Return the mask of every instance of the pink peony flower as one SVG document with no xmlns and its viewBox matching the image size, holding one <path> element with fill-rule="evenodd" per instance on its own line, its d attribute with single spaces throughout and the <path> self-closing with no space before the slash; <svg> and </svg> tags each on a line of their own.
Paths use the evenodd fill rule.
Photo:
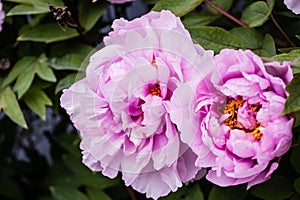
<svg viewBox="0 0 300 200">
<path fill-rule="evenodd" d="M 282 114 L 287 95 L 284 87 L 292 80 L 292 73 L 289 62 L 283 62 L 282 66 L 279 62 L 264 63 L 260 58 L 250 51 L 224 49 L 214 59 L 217 68 L 210 77 L 204 80 L 193 90 L 183 85 L 177 88 L 171 100 L 171 119 L 178 127 L 181 132 L 181 140 L 188 144 L 197 155 L 196 166 L 211 168 L 206 177 L 210 181 L 220 186 L 227 186 L 248 183 L 248 188 L 269 179 L 271 174 L 278 166 L 279 159 L 291 147 L 293 119 Z M 194 95 L 193 99 L 185 97 Z"/>
<path fill-rule="evenodd" d="M 92 55 L 86 73 L 86 78 L 79 81 L 63 92 L 61 99 L 61 106 L 65 108 L 75 126 L 80 132 L 82 138 L 81 147 L 83 155 L 83 161 L 92 171 L 101 171 L 106 176 L 114 179 L 120 171 L 127 186 L 131 185 L 135 189 L 149 197 L 156 199 L 167 194 L 171 191 L 175 191 L 185 183 L 195 178 L 197 173 L 204 174 L 200 167 L 195 167 L 196 154 L 185 144 L 180 141 L 177 128 L 170 118 L 169 104 L 174 92 L 181 84 L 196 83 L 211 72 L 213 66 L 212 53 L 204 51 L 202 47 L 193 43 L 189 34 L 184 28 L 180 20 L 167 10 L 160 12 L 151 12 L 130 22 L 124 19 L 115 20 L 112 26 L 114 30 L 104 39 L 105 47 Z"/>
<path fill-rule="evenodd" d="M 300 14 L 300 1 L 298 0 L 284 0 L 284 2 L 288 9 L 289 9 L 295 13 L 296 14 Z"/>
<path fill-rule="evenodd" d="M 127 2 L 131 2 L 135 0 L 106 0 L 110 2 L 110 3 L 117 4 L 122 4 Z"/>
<path fill-rule="evenodd" d="M 0 1 L 0 33 L 2 30 L 2 25 L 4 21 L 5 15 L 4 11 L 3 10 L 3 6 L 1 0 Z"/>
</svg>

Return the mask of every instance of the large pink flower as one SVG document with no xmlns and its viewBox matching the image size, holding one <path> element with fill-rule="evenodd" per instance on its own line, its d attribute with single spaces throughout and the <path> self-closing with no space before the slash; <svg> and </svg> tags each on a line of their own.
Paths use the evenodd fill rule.
<svg viewBox="0 0 300 200">
<path fill-rule="evenodd" d="M 0 1 L 0 33 L 2 30 L 2 25 L 4 21 L 5 15 L 4 11 L 3 10 L 3 6 L 1 0 Z"/>
<path fill-rule="evenodd" d="M 198 156 L 195 164 L 200 167 L 211 167 L 206 177 L 210 181 L 220 186 L 230 186 L 248 182 L 248 188 L 269 179 L 271 174 L 278 166 L 279 158 L 289 149 L 291 144 L 293 119 L 282 114 L 287 95 L 284 87 L 292 80 L 292 74 L 288 61 L 281 64 L 277 62 L 263 63 L 261 59 L 250 51 L 224 49 L 214 58 L 216 69 L 209 79 L 201 81 L 197 88 L 193 89 L 183 85 L 177 88 L 171 100 L 171 120 L 178 125 L 181 135 L 182 141 L 187 143 Z M 189 92 L 191 97 L 194 93 L 194 98 L 185 98 Z"/>
<path fill-rule="evenodd" d="M 70 88 L 65 90 L 61 98 L 61 105 L 66 109 L 82 138 L 81 147 L 83 154 L 83 161 L 91 170 L 100 171 L 105 175 L 114 179 L 121 170 L 122 177 L 126 184 L 154 199 L 166 195 L 171 191 L 175 191 L 184 183 L 194 179 L 201 168 L 194 165 L 196 156 L 186 144 L 181 143 L 177 128 L 170 118 L 169 103 L 175 89 L 181 85 L 189 83 L 193 85 L 211 72 L 213 64 L 211 53 L 205 51 L 198 45 L 194 45 L 189 34 L 184 28 L 180 20 L 167 10 L 160 12 L 151 12 L 130 22 L 124 19 L 115 20 L 112 26 L 114 30 L 104 39 L 105 47 L 92 55 L 86 73 L 86 78 L 76 83 Z"/>
<path fill-rule="evenodd" d="M 300 14 L 300 1 L 298 0 L 284 0 L 285 5 L 286 3 L 287 8 L 291 10 L 296 14 Z"/>
</svg>

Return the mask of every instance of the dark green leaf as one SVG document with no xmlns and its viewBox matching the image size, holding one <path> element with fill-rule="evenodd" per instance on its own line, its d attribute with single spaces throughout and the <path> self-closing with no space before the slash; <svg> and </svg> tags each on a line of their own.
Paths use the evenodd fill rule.
<svg viewBox="0 0 300 200">
<path fill-rule="evenodd" d="M 298 177 L 294 182 L 294 187 L 296 191 L 300 194 L 300 177 Z"/>
<path fill-rule="evenodd" d="M 43 24 L 45 25 L 40 25 L 34 28 L 33 29 L 23 33 L 16 39 L 19 41 L 30 41 L 41 42 L 50 43 L 64 40 L 72 38 L 78 36 L 78 34 L 76 30 L 75 29 L 67 28 L 64 30 L 57 24 Z"/>
<path fill-rule="evenodd" d="M 263 57 L 271 57 L 275 55 L 276 55 L 276 50 L 274 41 L 272 37 L 268 34 L 266 34 L 264 38 L 262 48 L 257 50 L 254 50 L 255 53 Z"/>
<path fill-rule="evenodd" d="M 293 185 L 287 177 L 273 175 L 271 179 L 259 185 L 253 187 L 252 191 L 251 189 L 251 194 L 260 198 L 267 200 L 280 200 L 288 198 L 294 193 Z"/>
<path fill-rule="evenodd" d="M 85 30 L 87 32 L 93 27 L 102 15 L 107 5 L 103 2 L 96 3 L 92 3 L 92 1 L 82 1 L 80 2 L 79 15 L 79 21 L 81 25 Z"/>
<path fill-rule="evenodd" d="M 197 27 L 188 29 L 193 39 L 197 43 L 204 47 L 205 49 L 209 49 L 214 50 L 217 54 L 221 49 L 226 48 L 232 48 L 237 49 L 235 48 L 240 48 L 242 44 L 241 40 L 234 35 L 227 31 L 221 28 L 217 27 L 211 27 L 203 26 L 201 27 Z"/>
<path fill-rule="evenodd" d="M 242 42 L 242 48 L 255 49 L 261 48 L 263 44 L 263 36 L 256 30 L 252 28 L 251 28 L 237 27 L 239 28 L 235 28 L 230 31 L 233 35 L 237 36 Z"/>
<path fill-rule="evenodd" d="M 27 129 L 27 125 L 25 121 L 24 117 L 17 100 L 14 93 L 13 92 L 8 86 L 7 88 L 3 89 L 0 94 L 0 110 L 4 109 L 3 110 L 7 115 L 10 119 L 22 127 Z"/>
<path fill-rule="evenodd" d="M 187 191 L 188 188 L 186 187 L 181 187 L 183 188 L 179 188 L 176 192 L 171 192 L 173 193 L 168 194 L 168 196 L 163 197 L 158 200 L 183 200 L 185 195 L 186 195 Z"/>
<path fill-rule="evenodd" d="M 41 119 L 46 120 L 46 106 L 51 106 L 52 104 L 51 100 L 49 98 L 45 93 L 45 92 L 39 89 L 35 88 L 31 88 L 24 96 L 23 98 L 25 102 L 31 110 L 37 114 Z"/>
<path fill-rule="evenodd" d="M 231 8 L 233 1 L 234 0 L 225 0 L 227 1 L 221 0 L 211 0 L 211 2 L 218 6 L 220 8 L 225 11 L 227 11 Z M 220 12 L 218 11 L 212 7 L 208 4 L 207 5 L 208 8 L 212 13 L 217 14 Z"/>
<path fill-rule="evenodd" d="M 292 151 L 291 155 L 290 160 L 292 166 L 299 175 L 300 173 L 300 161 L 299 157 L 300 153 L 300 137 L 298 137 L 297 143 L 292 147 Z"/>
<path fill-rule="evenodd" d="M 285 105 L 284 109 L 283 114 L 287 114 L 290 113 L 300 111 L 300 97 L 299 93 L 300 89 L 300 75 L 296 75 L 286 88 L 286 90 L 289 94 L 289 95 L 285 104 Z"/>
<path fill-rule="evenodd" d="M 55 137 L 54 136 L 54 141 L 69 152 L 71 154 L 79 158 L 81 157 L 81 154 L 79 148 L 79 144 L 80 140 L 78 136 L 79 135 L 70 135 L 64 134 L 66 135 L 59 135 Z"/>
<path fill-rule="evenodd" d="M 214 186 L 210 192 L 208 200 L 243 200 L 246 195 L 246 187 L 244 186 L 239 186 L 223 188 L 216 186 Z"/>
<path fill-rule="evenodd" d="M 111 199 L 107 194 L 106 195 L 104 191 L 97 189 L 88 188 L 87 191 L 88 195 L 90 200 L 111 200 Z"/>
<path fill-rule="evenodd" d="M 50 66 L 56 70 L 73 70 L 77 71 L 80 70 L 84 71 L 86 69 L 84 68 L 80 68 L 84 60 L 80 55 L 74 54 L 67 54 L 65 55 L 60 57 L 56 57 L 45 61 L 45 63 L 49 64 Z"/>
<path fill-rule="evenodd" d="M 268 4 L 264 1 L 257 1 L 248 6 L 244 11 L 243 11 L 241 20 L 246 23 L 251 27 L 255 27 L 260 26 L 266 22 L 267 20 L 272 11 L 275 2 L 272 0 L 268 0 Z"/>
<path fill-rule="evenodd" d="M 50 186 L 50 190 L 52 195 L 55 200 L 88 200 L 88 198 L 82 193 L 77 190 L 77 189 L 65 186 L 66 187 L 60 186 Z"/>
<path fill-rule="evenodd" d="M 200 26 L 204 26 L 209 24 L 218 18 L 219 17 L 208 13 L 190 13 L 192 14 L 187 14 L 184 18 L 183 23 L 186 28 L 188 28 Z"/>
<path fill-rule="evenodd" d="M 17 5 L 10 10 L 7 14 L 7 16 L 19 15 L 23 15 L 38 14 L 46 13 L 50 12 L 48 5 L 50 2 L 52 5 L 59 6 L 63 6 L 64 4 L 62 0 L 50 0 L 52 1 L 46 0 L 30 0 L 26 1 L 24 0 L 20 1 L 16 0 L 17 1 L 12 0 L 8 0 L 13 2 L 22 3 L 19 5 Z"/>
<path fill-rule="evenodd" d="M 204 1 L 205 0 L 184 0 L 186 1 L 178 0 L 160 0 L 153 8 L 152 10 L 157 11 L 165 10 L 169 10 L 175 14 L 177 16 L 182 16 L 188 13 L 194 9 Z"/>
<path fill-rule="evenodd" d="M 189 189 L 187 194 L 185 198 L 185 200 L 204 200 L 204 197 L 202 192 L 199 186 L 200 185 L 195 184 L 192 188 Z"/>
</svg>

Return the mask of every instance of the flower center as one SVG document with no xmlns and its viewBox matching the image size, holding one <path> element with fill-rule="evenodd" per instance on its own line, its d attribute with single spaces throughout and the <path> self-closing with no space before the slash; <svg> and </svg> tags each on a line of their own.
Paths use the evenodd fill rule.
<svg viewBox="0 0 300 200">
<path fill-rule="evenodd" d="M 239 97 L 238 99 L 231 99 L 225 106 L 224 110 L 224 114 L 229 114 L 230 116 L 224 120 L 224 124 L 228 126 L 231 130 L 234 129 L 238 129 L 242 130 L 246 133 L 251 133 L 255 139 L 259 140 L 262 138 L 263 134 L 259 129 L 262 125 L 261 122 L 260 122 L 255 119 L 256 120 L 255 127 L 254 129 L 248 129 L 243 126 L 238 120 L 238 112 L 245 102 L 246 101 Z M 261 107 L 261 105 L 255 105 L 249 104 L 247 110 L 248 108 L 248 111 L 255 113 L 255 118 L 257 113 Z"/>
<path fill-rule="evenodd" d="M 150 89 L 149 93 L 154 96 L 158 96 L 161 97 L 161 92 L 159 83 L 157 83 L 153 86 L 155 87 L 150 88 Z"/>
</svg>

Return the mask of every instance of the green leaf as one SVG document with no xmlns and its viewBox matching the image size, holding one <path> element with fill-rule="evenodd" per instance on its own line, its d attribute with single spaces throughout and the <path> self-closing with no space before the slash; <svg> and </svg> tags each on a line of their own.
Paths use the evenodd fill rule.
<svg viewBox="0 0 300 200">
<path fill-rule="evenodd" d="M 51 12 L 50 11 L 48 5 L 50 2 L 52 5 L 59 6 L 63 6 L 64 4 L 62 0 L 50 0 L 52 1 L 46 0 L 35 0 L 25 1 L 21 1 L 15 0 L 17 1 L 11 1 L 13 2 L 22 3 L 18 5 L 17 5 L 10 10 L 7 14 L 7 16 L 20 15 L 40 14 Z"/>
<path fill-rule="evenodd" d="M 44 54 L 39 57 L 40 58 L 29 56 L 24 57 L 16 63 L 8 75 L 4 80 L 1 87 L 5 87 L 16 79 L 16 82 L 14 86 L 14 91 L 16 91 L 18 95 L 18 98 L 21 98 L 26 92 L 30 87 L 34 79 L 35 74 L 36 74 L 43 80 L 51 82 L 56 82 L 56 78 L 54 74 L 52 69 L 46 64 L 42 62 L 44 58 Z"/>
<path fill-rule="evenodd" d="M 59 145 L 65 149 L 71 154 L 76 157 L 81 158 L 81 154 L 79 148 L 80 139 L 78 135 L 74 134 L 70 135 L 64 134 L 60 135 L 58 135 L 54 137 L 54 141 Z"/>
<path fill-rule="evenodd" d="M 231 33 L 239 38 L 242 42 L 242 48 L 251 49 L 257 49 L 262 47 L 263 43 L 263 36 L 256 30 L 252 28 L 249 28 L 239 27 L 231 30 L 230 33 Z"/>
<path fill-rule="evenodd" d="M 292 148 L 292 152 L 290 157 L 290 161 L 292 166 L 299 175 L 300 173 L 300 161 L 299 157 L 300 153 L 300 137 L 298 137 L 297 142 Z"/>
<path fill-rule="evenodd" d="M 295 119 L 293 127 L 294 128 L 298 127 L 300 124 L 300 111 L 296 112 L 294 114 Z"/>
<path fill-rule="evenodd" d="M 34 66 L 30 66 L 30 69 L 26 71 L 19 76 L 18 77 L 13 89 L 17 94 L 19 99 L 25 94 L 30 87 L 33 81 L 35 73 L 35 68 Z"/>
<path fill-rule="evenodd" d="M 300 111 L 300 97 L 299 93 L 300 89 L 300 75 L 296 75 L 286 88 L 286 90 L 289 94 L 289 95 L 286 101 L 284 109 L 283 114 L 286 114 L 294 112 Z"/>
<path fill-rule="evenodd" d="M 36 67 L 36 72 L 39 77 L 43 80 L 51 82 L 56 82 L 56 78 L 54 73 L 52 69 L 47 65 L 42 63 L 39 63 Z"/>
<path fill-rule="evenodd" d="M 288 198 L 294 193 L 293 185 L 288 178 L 281 176 L 273 175 L 273 177 L 266 182 L 263 183 L 252 188 L 251 193 L 253 195 L 266 200 L 280 200 Z"/>
<path fill-rule="evenodd" d="M 56 70 L 71 70 L 80 71 L 78 70 L 84 71 L 85 69 L 83 68 L 82 70 L 80 67 L 84 60 L 82 56 L 75 54 L 66 54 L 66 55 L 59 57 L 57 57 L 43 61 L 46 63 Z"/>
<path fill-rule="evenodd" d="M 213 186 L 212 190 L 210 192 L 208 200 L 243 200 L 246 195 L 246 187 L 244 186 L 239 186 L 223 188 L 217 186 Z"/>
<path fill-rule="evenodd" d="M 213 22 L 214 20 L 218 19 L 218 16 L 213 15 L 208 13 L 202 13 L 196 12 L 198 13 L 194 13 L 188 14 L 185 16 L 183 21 L 182 21 L 185 27 L 188 28 L 200 26 L 204 26 L 209 24 Z"/>
<path fill-rule="evenodd" d="M 225 11 L 227 11 L 231 8 L 233 1 L 234 0 L 225 0 L 227 1 L 221 0 L 211 0 L 211 2 L 218 6 L 220 8 Z M 220 12 L 218 11 L 212 7 L 208 4 L 206 2 L 207 7 L 212 13 L 217 14 Z"/>
<path fill-rule="evenodd" d="M 97 189 L 88 188 L 87 191 L 88 195 L 90 200 L 111 200 L 111 199 L 107 194 L 106 195 L 104 191 Z"/>
<path fill-rule="evenodd" d="M 203 194 L 199 186 L 200 185 L 195 184 L 191 189 L 189 189 L 187 194 L 185 198 L 185 200 L 203 200 L 205 199 Z"/>
<path fill-rule="evenodd" d="M 294 187 L 298 194 L 299 193 L 300 195 L 300 177 L 298 177 L 294 182 Z"/>
<path fill-rule="evenodd" d="M 36 62 L 36 58 L 35 57 L 31 57 L 27 56 L 29 57 L 24 57 L 17 62 L 13 67 L 9 74 L 8 75 L 4 80 L 2 84 L 2 88 L 6 87 L 8 85 L 15 80 L 18 76 L 26 71 L 29 67 L 33 65 L 34 62 Z"/>
<path fill-rule="evenodd" d="M 276 50 L 274 41 L 271 35 L 267 34 L 266 34 L 264 38 L 262 48 L 257 50 L 254 50 L 255 53 L 263 57 L 272 57 L 272 56 L 276 55 Z"/>
<path fill-rule="evenodd" d="M 52 102 L 46 94 L 45 92 L 37 88 L 31 88 L 24 96 L 23 98 L 25 102 L 31 110 L 37 114 L 41 119 L 45 121 L 46 119 L 46 106 L 51 106 L 52 104 Z"/>
<path fill-rule="evenodd" d="M 76 81 L 74 80 L 79 80 L 83 78 L 85 75 L 85 73 L 74 73 L 70 74 L 60 80 L 57 85 L 55 89 L 55 94 L 57 94 L 61 91 L 66 88 L 68 88 Z"/>
<path fill-rule="evenodd" d="M 293 68 L 291 69 L 293 69 L 293 73 L 296 74 L 296 73 L 300 73 L 300 49 L 294 49 L 287 53 L 283 53 L 278 55 L 273 56 L 272 59 L 274 59 L 278 61 L 292 61 L 292 64 L 291 64 Z"/>
<path fill-rule="evenodd" d="M 242 43 L 240 39 L 234 35 L 227 31 L 221 28 L 217 27 L 211 27 L 203 26 L 201 27 L 197 27 L 188 29 L 194 41 L 202 46 L 206 49 L 210 49 L 215 51 L 217 54 L 221 49 L 226 48 L 232 48 L 236 49 L 241 47 Z"/>
<path fill-rule="evenodd" d="M 67 28 L 64 30 L 57 24 L 52 24 L 48 23 L 50 24 L 45 24 L 37 26 L 32 29 L 21 34 L 17 39 L 19 41 L 31 41 L 49 43 L 60 41 L 76 37 L 78 34 L 76 30 L 75 29 Z"/>
<path fill-rule="evenodd" d="M 13 92 L 8 86 L 7 88 L 3 89 L 0 94 L 0 110 L 4 109 L 3 110 L 9 118 L 17 124 L 21 126 L 26 129 L 27 129 L 27 125 L 22 112 L 19 105 L 14 93 Z"/>
<path fill-rule="evenodd" d="M 50 186 L 50 190 L 52 195 L 55 200 L 88 200 L 88 198 L 82 193 L 77 190 L 77 189 L 65 186 L 66 187 L 60 186 Z"/>
<path fill-rule="evenodd" d="M 160 0 L 153 8 L 152 10 L 157 11 L 165 10 L 169 10 L 175 14 L 177 16 L 182 16 L 188 13 L 193 10 L 205 0 L 184 0 L 186 1 L 178 0 Z"/>
<path fill-rule="evenodd" d="M 246 23 L 251 27 L 255 27 L 263 25 L 267 20 L 273 9 L 275 3 L 276 2 L 272 0 L 268 0 L 268 5 L 266 2 L 262 1 L 257 1 L 248 6 L 244 11 L 243 11 L 241 20 Z"/>
<path fill-rule="evenodd" d="M 107 6 L 107 4 L 103 2 L 100 2 L 92 3 L 92 1 L 85 1 L 85 0 L 80 2 L 79 15 L 79 22 L 80 24 L 85 30 L 87 33 L 93 27 L 102 15 L 104 11 Z"/>
</svg>

